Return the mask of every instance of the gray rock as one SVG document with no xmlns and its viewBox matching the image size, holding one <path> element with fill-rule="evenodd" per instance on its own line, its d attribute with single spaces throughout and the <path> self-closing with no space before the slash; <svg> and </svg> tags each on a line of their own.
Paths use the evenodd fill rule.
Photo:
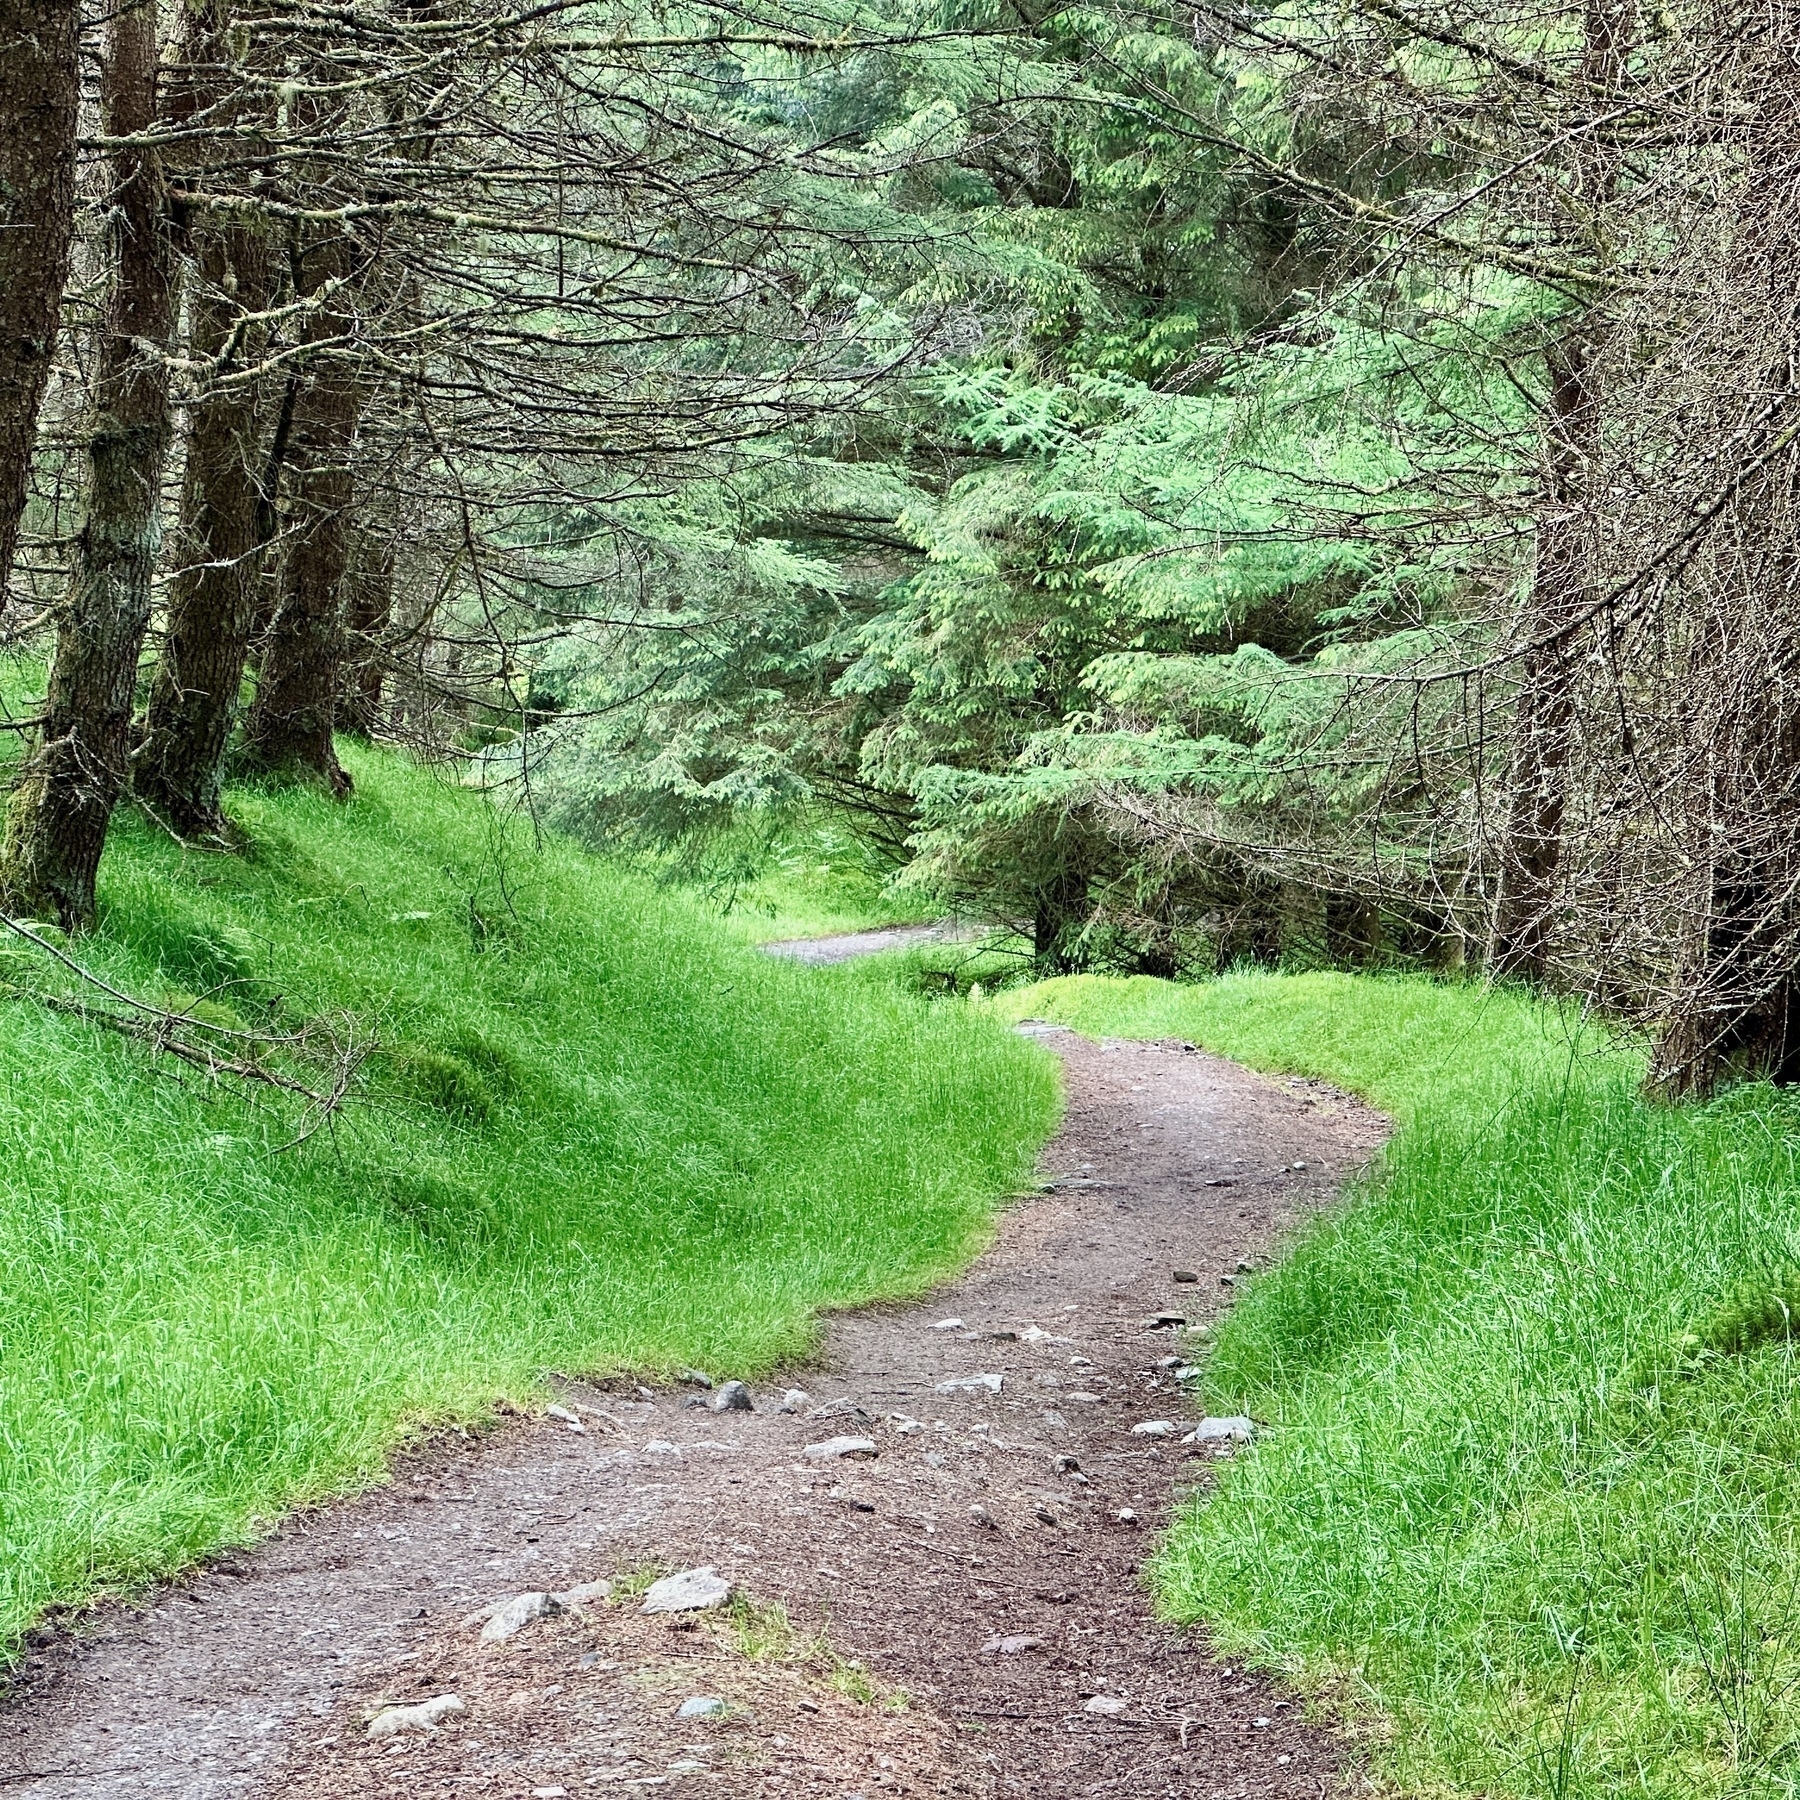
<svg viewBox="0 0 1800 1800">
<path fill-rule="evenodd" d="M 1233 1416 L 1204 1418 L 1182 1441 L 1197 1443 L 1248 1442 L 1254 1437 L 1254 1422 L 1248 1416 Z"/>
<path fill-rule="evenodd" d="M 1067 1392 L 1066 1399 L 1071 1402 L 1079 1404 L 1100 1404 L 1103 1397 L 1099 1394 L 1082 1390 Z"/>
<path fill-rule="evenodd" d="M 873 1458 L 879 1454 L 878 1446 L 873 1440 L 863 1437 L 841 1436 L 803 1447 L 803 1453 L 806 1457 L 818 1460 L 827 1460 L 845 1458 Z"/>
<path fill-rule="evenodd" d="M 1173 1422 L 1165 1420 L 1151 1420 L 1142 1422 L 1132 1427 L 1132 1435 L 1159 1438 L 1170 1437 L 1176 1435 L 1176 1428 Z"/>
<path fill-rule="evenodd" d="M 739 1411 L 755 1411 L 754 1404 L 750 1391 L 742 1381 L 730 1380 L 720 1386 L 713 1395 L 709 1405 L 716 1412 Z"/>
<path fill-rule="evenodd" d="M 1114 1516 L 1120 1524 L 1133 1525 L 1138 1522 L 1138 1515 L 1131 1508 L 1120 1508 Z"/>
<path fill-rule="evenodd" d="M 997 1521 L 989 1510 L 984 1506 L 978 1503 L 973 1503 L 970 1508 L 970 1515 L 973 1522 L 986 1529 L 998 1529 Z"/>
<path fill-rule="evenodd" d="M 964 1321 L 958 1317 L 942 1319 L 932 1326 L 932 1329 L 940 1331 L 951 1330 L 960 1330 L 964 1328 Z"/>
<path fill-rule="evenodd" d="M 552 1404 L 546 1408 L 546 1416 L 562 1423 L 571 1431 L 584 1434 L 587 1428 L 576 1412 L 559 1404 Z"/>
<path fill-rule="evenodd" d="M 941 1396 L 969 1395 L 982 1392 L 998 1394 L 1003 1391 L 1004 1375 L 997 1373 L 984 1373 L 970 1376 L 948 1379 L 937 1384 L 934 1391 Z"/>
<path fill-rule="evenodd" d="M 1113 1696 L 1097 1695 L 1085 1702 L 1084 1711 L 1090 1714 L 1113 1717 L 1120 1716 L 1128 1710 L 1128 1702 L 1121 1698 Z"/>
<path fill-rule="evenodd" d="M 1178 1284 L 1190 1284 L 1197 1283 L 1200 1279 L 1197 1272 L 1185 1269 L 1177 1269 L 1172 1272 L 1172 1280 Z"/>
<path fill-rule="evenodd" d="M 733 1590 L 730 1582 L 719 1576 L 714 1566 L 708 1565 L 663 1578 L 652 1585 L 645 1594 L 641 1609 L 643 1613 L 655 1614 L 714 1609 L 726 1603 Z"/>
<path fill-rule="evenodd" d="M 384 1709 L 367 1726 L 367 1735 L 372 1738 L 385 1738 L 405 1733 L 434 1730 L 444 1718 L 465 1711 L 465 1706 L 460 1696 L 448 1694 L 411 1706 L 397 1706 Z"/>
<path fill-rule="evenodd" d="M 784 1414 L 795 1414 L 811 1397 L 806 1390 L 794 1388 L 786 1391 L 778 1410 Z"/>
<path fill-rule="evenodd" d="M 684 1700 L 678 1709 L 677 1717 L 684 1719 L 718 1718 L 724 1716 L 729 1710 L 727 1703 L 722 1699 L 709 1696 L 695 1696 Z"/>
<path fill-rule="evenodd" d="M 993 1637 L 981 1646 L 983 1654 L 1018 1655 L 1045 1648 L 1047 1640 L 1036 1636 L 1020 1634 Z"/>
<path fill-rule="evenodd" d="M 565 1608 L 552 1594 L 540 1591 L 519 1594 L 489 1610 L 480 1634 L 480 1641 L 484 1643 L 501 1642 L 514 1636 L 528 1624 L 538 1619 L 561 1613 Z"/>
<path fill-rule="evenodd" d="M 609 1580 L 601 1579 L 591 1582 L 580 1584 L 554 1594 L 552 1598 L 566 1609 L 610 1600 L 614 1591 L 614 1584 Z"/>
<path fill-rule="evenodd" d="M 714 1385 L 712 1378 L 704 1372 L 693 1368 L 685 1368 L 680 1371 L 680 1379 L 687 1384 L 704 1389 L 711 1389 Z"/>
</svg>

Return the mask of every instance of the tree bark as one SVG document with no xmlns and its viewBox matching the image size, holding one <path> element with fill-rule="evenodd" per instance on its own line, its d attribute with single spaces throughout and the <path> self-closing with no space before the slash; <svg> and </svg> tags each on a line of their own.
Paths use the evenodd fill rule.
<svg viewBox="0 0 1800 1800">
<path fill-rule="evenodd" d="M 1714 416 L 1691 419 L 1700 441 L 1730 446 L 1739 463 L 1731 503 L 1682 596 L 1683 612 L 1697 621 L 1686 636 L 1682 716 L 1684 760 L 1674 801 L 1685 815 L 1688 883 L 1678 894 L 1684 940 L 1645 1087 L 1657 1099 L 1707 1098 L 1733 1078 L 1762 1077 L 1787 1085 L 1800 1079 L 1800 312 L 1800 93 L 1794 82 L 1800 0 L 1778 0 L 1744 96 L 1752 110 L 1726 287 L 1730 302 L 1709 321 L 1715 340 L 1684 343 L 1684 354 L 1714 357 L 1721 375 Z M 1766 397 L 1757 432 L 1743 434 L 1741 396 L 1746 390 Z"/>
<path fill-rule="evenodd" d="M 1600 416 L 1592 387 L 1592 346 L 1600 324 L 1585 314 L 1551 347 L 1548 357 L 1547 453 L 1531 599 L 1525 611 L 1519 694 L 1513 728 L 1488 960 L 1490 973 L 1542 985 L 1549 976 L 1553 922 L 1562 856 L 1568 777 L 1577 724 L 1577 650 L 1585 592 L 1580 571 L 1580 502 Z M 1629 27 L 1636 0 L 1586 0 L 1581 73 L 1598 109 L 1624 79 Z M 1605 145 L 1585 136 L 1578 141 L 1572 184 L 1575 207 L 1588 215 L 1589 256 L 1603 255 L 1599 220 L 1617 192 L 1617 158 Z"/>
<path fill-rule="evenodd" d="M 162 355 L 170 340 L 175 304 L 176 249 L 158 152 L 130 144 L 111 153 L 113 278 L 98 349 L 95 409 L 88 445 L 84 521 L 76 543 L 70 589 L 61 609 L 40 736 L 12 798 L 0 866 L 0 903 L 78 930 L 93 920 L 97 869 L 112 814 L 126 783 L 133 690 L 150 612 L 152 577 L 160 542 L 160 491 L 170 433 L 169 376 Z M 158 48 L 155 0 L 140 0 L 115 14 L 109 27 L 101 85 L 103 128 L 115 140 L 147 134 L 157 117 Z"/>
<path fill-rule="evenodd" d="M 1537 548 L 1509 763 L 1507 811 L 1504 822 L 1489 958 L 1490 973 L 1541 985 L 1548 976 L 1552 925 L 1562 851 L 1567 782 L 1576 724 L 1576 676 L 1584 589 L 1579 566 L 1579 523 L 1575 515 L 1595 421 L 1587 347 L 1576 337 L 1559 344 L 1550 358 L 1549 461 Z"/>
<path fill-rule="evenodd" d="M 182 496 L 181 546 L 184 564 L 172 582 L 165 632 L 133 768 L 135 791 L 184 838 L 221 835 L 220 787 L 250 644 L 262 552 L 269 535 L 263 502 L 260 387 L 252 380 L 216 387 L 192 415 Z M 254 224 L 204 228 L 197 253 L 198 291 L 192 309 L 195 356 L 219 360 L 236 343 L 244 314 L 265 308 L 273 291 L 273 266 L 266 234 Z M 231 374 L 229 357 L 218 370 L 221 378 Z M 253 359 L 256 344 L 240 346 Z"/>
<path fill-rule="evenodd" d="M 78 94 L 78 47 L 80 10 L 76 0 L 0 0 L 0 611 L 3 615 L 27 492 L 39 410 L 50 369 L 72 240 Z"/>
<path fill-rule="evenodd" d="M 396 520 L 383 515 L 391 509 L 377 508 L 374 524 L 359 524 L 353 532 L 346 582 L 346 656 L 342 671 L 338 711 L 342 729 L 364 739 L 372 738 L 380 722 L 388 656 L 388 636 L 394 609 L 397 575 Z"/>
<path fill-rule="evenodd" d="M 245 766 L 261 772 L 322 780 L 335 795 L 347 795 L 353 784 L 335 755 L 334 736 L 340 669 L 344 652 L 344 611 L 353 482 L 351 458 L 364 394 L 347 357 L 354 324 L 339 285 L 313 319 L 308 332 L 315 345 L 336 347 L 312 361 L 294 406 L 289 465 L 293 480 L 287 522 L 292 538 L 283 566 L 278 600 L 262 649 L 255 697 L 246 725 L 242 756 Z M 338 238 L 311 248 L 300 291 L 318 293 L 329 280 L 345 280 L 348 245 Z"/>
<path fill-rule="evenodd" d="M 181 563 L 172 581 L 163 642 L 133 763 L 134 790 L 184 838 L 221 835 L 220 791 L 226 752 L 237 714 L 260 582 L 261 552 L 274 533 L 275 515 L 264 494 L 272 473 L 262 447 L 264 384 L 245 377 L 266 344 L 268 328 L 256 320 L 276 292 L 275 258 L 266 224 L 215 218 L 196 231 L 196 283 L 191 305 L 191 356 L 214 365 L 210 383 L 190 412 L 179 540 Z M 175 124 L 241 125 L 249 112 L 229 46 L 230 0 L 189 7 L 167 115 Z M 242 142 L 231 140 L 226 153 L 242 157 Z"/>
</svg>

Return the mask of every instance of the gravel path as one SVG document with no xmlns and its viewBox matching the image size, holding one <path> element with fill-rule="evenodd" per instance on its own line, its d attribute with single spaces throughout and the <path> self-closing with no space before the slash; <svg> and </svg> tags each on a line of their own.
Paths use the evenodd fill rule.
<svg viewBox="0 0 1800 1800">
<path fill-rule="evenodd" d="M 876 954 L 919 947 L 935 943 L 974 943 L 986 934 L 981 927 L 953 921 L 944 921 L 934 924 L 903 926 L 832 936 L 770 942 L 760 946 L 767 953 L 811 964 L 830 964 Z"/>
<path fill-rule="evenodd" d="M 1230 1284 L 1380 1143 L 1383 1120 L 1318 1083 L 1269 1081 L 1185 1046 L 1089 1042 L 1052 1027 L 1028 1027 L 1064 1059 L 1069 1101 L 1065 1126 L 1044 1157 L 1046 1191 L 1009 1211 L 992 1251 L 930 1301 L 834 1318 L 816 1362 L 757 1388 L 755 1412 L 712 1412 L 707 1391 L 571 1384 L 561 1398 L 582 1429 L 552 1417 L 508 1420 L 480 1443 L 440 1442 L 400 1465 L 389 1488 L 289 1522 L 267 1543 L 38 1648 L 0 1719 L 0 1800 L 261 1800 L 476 1794 L 523 1800 L 665 1785 L 720 1796 L 1175 1797 L 1324 1795 L 1341 1779 L 1341 1749 L 1274 1686 L 1211 1661 L 1201 1640 L 1154 1621 L 1138 1568 L 1174 1503 L 1215 1469 L 1215 1448 L 1183 1441 L 1192 1419 L 1170 1370 L 1184 1334 L 1145 1323 L 1163 1310 L 1204 1321 L 1229 1297 Z M 569 1608 L 489 1645 L 465 1614 L 517 1593 L 605 1579 L 621 1583 L 621 1598 Z M 647 1615 L 629 1598 L 655 1573 L 711 1564 L 740 1595 L 724 1612 Z M 463 1706 L 432 1731 L 371 1740 L 365 1723 L 379 1708 L 449 1695 Z M 840 1435 L 870 1440 L 875 1456 L 817 1458 L 806 1448 Z M 677 1717 L 687 1700 L 721 1703 L 714 1716 Z M 786 1385 L 809 1390 L 795 1412 L 778 1411 Z"/>
</svg>

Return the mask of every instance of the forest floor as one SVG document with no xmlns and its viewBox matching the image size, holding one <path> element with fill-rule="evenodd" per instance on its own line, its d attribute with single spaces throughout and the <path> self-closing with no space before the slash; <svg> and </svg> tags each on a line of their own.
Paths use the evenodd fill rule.
<svg viewBox="0 0 1800 1800">
<path fill-rule="evenodd" d="M 989 1253 L 923 1304 L 871 1308 L 831 1319 L 816 1359 L 757 1388 L 754 1412 L 709 1410 L 707 1390 L 565 1383 L 559 1398 L 583 1428 L 549 1417 L 507 1419 L 477 1443 L 442 1437 L 400 1461 L 387 1488 L 292 1519 L 259 1548 L 220 1559 L 134 1608 L 112 1607 L 32 1651 L 0 1716 L 2 1800 L 123 1800 L 127 1796 L 317 1800 L 444 1794 L 548 1797 L 682 1783 L 715 1795 L 878 1796 L 1316 1796 L 1337 1790 L 1345 1748 L 1275 1685 L 1212 1661 L 1197 1636 L 1157 1622 L 1138 1568 L 1182 1495 L 1208 1480 L 1218 1448 L 1182 1441 L 1192 1422 L 1171 1368 L 1185 1334 L 1147 1322 L 1163 1310 L 1200 1324 L 1383 1139 L 1381 1115 L 1316 1080 L 1265 1078 L 1182 1044 L 1086 1040 L 1058 1027 L 1030 1027 L 1064 1058 L 1067 1116 L 1043 1160 L 1044 1192 L 1010 1210 Z M 486 1645 L 465 1615 L 514 1594 L 608 1580 L 619 1590 Z M 720 1611 L 646 1616 L 634 1597 L 652 1574 L 713 1564 L 737 1592 Z M 433 1730 L 372 1740 L 365 1724 L 381 1707 L 453 1694 L 463 1708 Z M 805 1448 L 841 1434 L 873 1440 L 874 1457 L 817 1459 Z M 677 1717 L 688 1699 L 724 1701 L 721 1716 Z M 1002 1381 L 946 1394 L 939 1384 L 975 1375 Z M 788 1385 L 811 1391 L 792 1413 L 778 1410 Z"/>
</svg>

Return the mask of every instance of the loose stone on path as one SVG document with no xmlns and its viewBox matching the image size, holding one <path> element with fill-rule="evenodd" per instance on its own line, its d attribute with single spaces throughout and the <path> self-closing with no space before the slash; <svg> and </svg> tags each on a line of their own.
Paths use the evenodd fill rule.
<svg viewBox="0 0 1800 1800">
<path fill-rule="evenodd" d="M 714 1566 L 708 1565 L 662 1578 L 647 1589 L 641 1608 L 641 1612 L 653 1614 L 714 1609 L 725 1604 L 733 1590 L 730 1582 L 719 1576 Z"/>
</svg>

